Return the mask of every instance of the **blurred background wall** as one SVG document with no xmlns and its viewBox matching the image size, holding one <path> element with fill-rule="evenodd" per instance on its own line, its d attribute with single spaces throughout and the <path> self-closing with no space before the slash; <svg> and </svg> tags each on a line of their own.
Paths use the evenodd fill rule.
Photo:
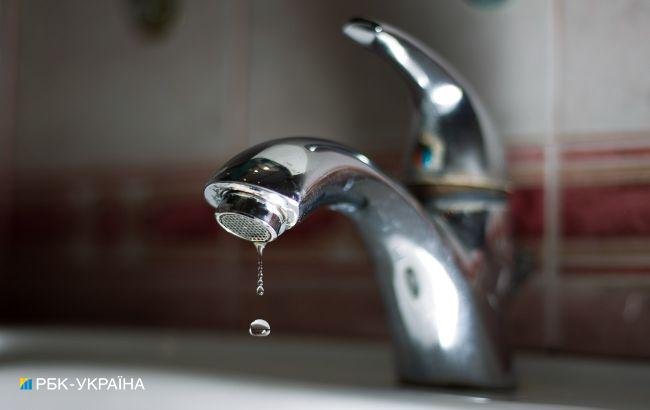
<svg viewBox="0 0 650 410">
<path fill-rule="evenodd" d="M 219 230 L 202 196 L 203 183 L 221 163 L 253 143 L 292 134 L 327 137 L 356 147 L 397 178 L 408 137 L 411 103 L 401 79 L 383 62 L 345 40 L 339 28 L 350 16 L 370 16 L 405 29 L 445 57 L 466 77 L 486 103 L 506 143 L 513 187 L 512 199 L 518 248 L 534 260 L 534 270 L 513 299 L 510 332 L 516 346 L 622 356 L 650 357 L 650 46 L 650 3 L 643 0 L 453 0 L 351 1 L 249 0 L 115 0 L 99 2 L 76 0 L 0 0 L 0 239 L 2 243 L 0 283 L 0 323 L 105 325 L 244 330 L 259 315 L 272 321 L 275 332 L 387 338 L 384 314 L 368 257 L 352 225 L 337 214 L 321 211 L 266 249 L 266 295 L 255 297 L 255 257 L 253 247 Z"/>
</svg>

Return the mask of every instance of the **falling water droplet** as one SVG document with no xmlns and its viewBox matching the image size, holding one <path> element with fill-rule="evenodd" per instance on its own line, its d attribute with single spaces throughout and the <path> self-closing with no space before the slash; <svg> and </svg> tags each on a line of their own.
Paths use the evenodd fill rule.
<svg viewBox="0 0 650 410">
<path fill-rule="evenodd" d="M 249 331 L 250 335 L 256 337 L 265 337 L 269 335 L 271 331 L 269 323 L 265 320 L 261 319 L 257 319 L 250 323 Z"/>
<path fill-rule="evenodd" d="M 260 296 L 264 295 L 263 268 L 263 263 L 262 256 L 265 245 L 265 243 L 259 242 L 253 242 L 257 252 L 257 281 L 256 294 Z M 249 325 L 249 335 L 256 337 L 267 337 L 270 333 L 270 325 L 266 320 L 260 319 L 256 319 Z"/>
<path fill-rule="evenodd" d="M 264 294 L 263 271 L 263 261 L 262 257 L 264 248 L 266 243 L 260 242 L 253 242 L 257 252 L 257 286 L 256 291 L 257 295 L 261 296 Z"/>
</svg>

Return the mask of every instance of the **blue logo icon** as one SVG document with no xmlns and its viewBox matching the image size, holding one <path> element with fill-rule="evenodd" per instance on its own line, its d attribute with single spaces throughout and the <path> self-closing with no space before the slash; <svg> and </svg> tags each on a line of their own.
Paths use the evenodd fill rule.
<svg viewBox="0 0 650 410">
<path fill-rule="evenodd" d="M 32 379 L 30 378 L 19 378 L 19 389 L 22 390 L 32 390 Z"/>
</svg>

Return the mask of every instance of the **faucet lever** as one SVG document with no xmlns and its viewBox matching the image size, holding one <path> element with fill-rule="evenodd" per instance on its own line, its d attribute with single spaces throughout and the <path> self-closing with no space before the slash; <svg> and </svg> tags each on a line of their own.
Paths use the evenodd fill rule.
<svg viewBox="0 0 650 410">
<path fill-rule="evenodd" d="M 470 86 L 445 60 L 417 40 L 389 25 L 360 18 L 353 18 L 343 26 L 343 33 L 354 42 L 377 54 L 390 63 L 406 80 L 416 107 L 416 117 L 413 144 L 410 150 L 410 161 L 407 167 L 407 183 L 415 185 L 457 186 L 505 190 L 505 172 L 501 145 L 492 127 L 485 109 Z"/>
</svg>

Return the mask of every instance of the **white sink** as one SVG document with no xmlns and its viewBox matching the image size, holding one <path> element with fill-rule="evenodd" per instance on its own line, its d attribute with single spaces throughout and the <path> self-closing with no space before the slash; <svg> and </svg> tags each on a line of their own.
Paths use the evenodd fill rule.
<svg viewBox="0 0 650 410">
<path fill-rule="evenodd" d="M 455 409 L 513 409 L 564 408 L 572 406 L 625 409 L 646 409 L 650 407 L 650 365 L 597 361 L 576 358 L 521 355 L 517 357 L 520 387 L 512 392 L 493 392 L 421 388 L 398 385 L 393 378 L 389 344 L 379 343 L 290 338 L 276 335 L 263 339 L 229 335 L 197 334 L 187 335 L 117 331 L 34 329 L 2 329 L 0 333 L 0 409 L 178 409 L 182 408 L 211 409 L 386 409 L 390 408 Z M 68 378 L 67 385 L 75 384 L 75 378 L 140 378 L 146 390 L 95 390 L 68 386 L 70 390 L 36 390 L 36 378 Z M 18 390 L 20 377 L 32 377 L 33 391 Z"/>
</svg>

